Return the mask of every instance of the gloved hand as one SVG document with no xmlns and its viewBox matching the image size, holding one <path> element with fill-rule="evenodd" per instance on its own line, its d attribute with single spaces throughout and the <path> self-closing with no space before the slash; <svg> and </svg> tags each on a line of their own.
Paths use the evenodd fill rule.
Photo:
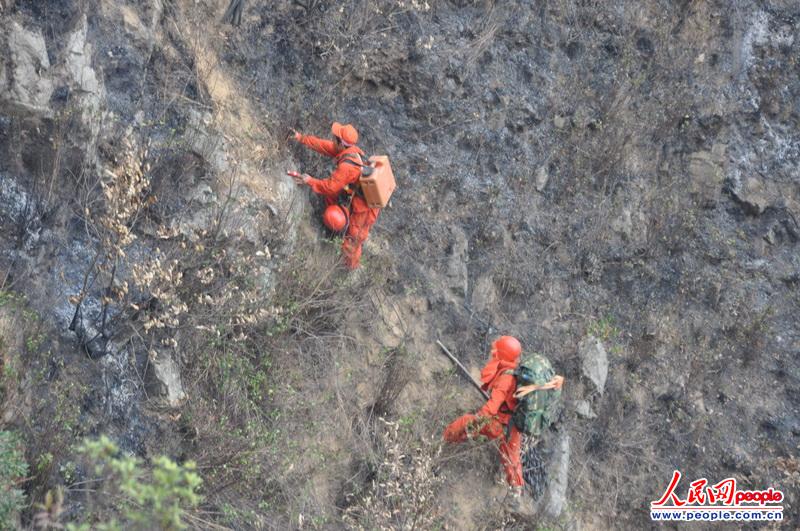
<svg viewBox="0 0 800 531">
<path fill-rule="evenodd" d="M 287 175 L 289 175 L 294 181 L 297 185 L 307 184 L 311 177 L 310 175 L 306 174 L 300 174 L 299 172 L 292 170 L 287 171 Z"/>
</svg>

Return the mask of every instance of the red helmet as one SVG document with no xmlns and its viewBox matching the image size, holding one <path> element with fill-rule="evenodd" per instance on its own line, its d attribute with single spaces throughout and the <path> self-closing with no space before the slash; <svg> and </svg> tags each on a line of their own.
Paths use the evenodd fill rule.
<svg viewBox="0 0 800 531">
<path fill-rule="evenodd" d="M 331 131 L 333 135 L 341 139 L 344 145 L 349 147 L 355 145 L 358 140 L 358 133 L 355 127 L 350 124 L 341 124 L 335 121 L 332 125 Z"/>
<path fill-rule="evenodd" d="M 323 224 L 331 230 L 335 232 L 340 232 L 344 230 L 348 222 L 348 213 L 346 209 L 340 205 L 329 205 L 326 209 L 323 215 Z"/>
<path fill-rule="evenodd" d="M 513 361 L 518 358 L 522 350 L 520 342 L 515 338 L 511 336 L 501 336 L 492 343 L 492 350 L 496 353 L 496 357 L 508 361 Z"/>
</svg>

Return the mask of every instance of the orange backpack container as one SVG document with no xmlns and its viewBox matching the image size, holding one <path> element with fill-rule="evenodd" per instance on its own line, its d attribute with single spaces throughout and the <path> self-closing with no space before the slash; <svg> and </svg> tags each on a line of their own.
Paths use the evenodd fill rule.
<svg viewBox="0 0 800 531">
<path fill-rule="evenodd" d="M 383 208 L 387 205 L 392 194 L 396 187 L 395 180 L 388 156 L 374 156 L 369 158 L 370 165 L 362 168 L 362 175 L 359 181 L 362 190 L 366 201 L 370 208 Z"/>
</svg>

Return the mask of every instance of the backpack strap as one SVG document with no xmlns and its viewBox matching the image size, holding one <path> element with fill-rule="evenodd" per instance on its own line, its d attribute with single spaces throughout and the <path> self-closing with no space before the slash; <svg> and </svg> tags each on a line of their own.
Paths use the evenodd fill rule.
<svg viewBox="0 0 800 531">
<path fill-rule="evenodd" d="M 339 158 L 337 162 L 340 163 L 348 163 L 352 165 L 361 168 L 367 165 L 363 163 L 356 158 L 356 154 L 352 153 L 348 153 Z"/>
<path fill-rule="evenodd" d="M 513 411 L 507 404 L 505 400 L 501 405 L 499 409 L 499 412 L 507 414 L 513 414 Z M 514 376 L 516 371 L 512 369 L 503 370 L 501 374 Z"/>
<path fill-rule="evenodd" d="M 337 163 L 347 163 L 360 168 L 363 176 L 369 176 L 373 171 L 373 167 L 369 163 L 365 163 L 360 161 L 356 158 L 354 153 L 349 153 L 344 155 L 339 159 L 338 159 Z"/>
<path fill-rule="evenodd" d="M 352 152 L 348 153 L 345 153 L 336 158 L 337 164 L 346 163 L 359 168 L 362 176 L 369 176 L 372 172 L 372 167 L 368 164 L 366 164 L 361 161 L 362 157 L 357 153 Z M 356 183 L 349 184 L 345 187 L 345 191 L 351 196 L 356 195 L 363 197 L 363 192 L 359 181 L 354 182 Z"/>
</svg>

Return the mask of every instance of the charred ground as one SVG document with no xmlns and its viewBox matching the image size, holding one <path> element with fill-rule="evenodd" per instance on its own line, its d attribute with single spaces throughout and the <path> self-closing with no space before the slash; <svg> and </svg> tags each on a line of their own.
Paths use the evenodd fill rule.
<svg viewBox="0 0 800 531">
<path fill-rule="evenodd" d="M 566 505 L 551 525 L 566 527 L 640 527 L 649 523 L 648 506 L 677 468 L 688 477 L 736 477 L 750 488 L 781 487 L 787 495 L 785 516 L 796 520 L 800 253 L 799 12 L 792 2 L 506 2 L 250 2 L 237 30 L 217 23 L 226 2 L 47 2 L 17 1 L 1 22 L 41 33 L 54 71 L 84 15 L 92 65 L 104 87 L 95 103 L 67 66 L 40 108 L 8 91 L 0 123 L 0 173 L 3 177 L 4 253 L 15 291 L 23 292 L 61 346 L 50 348 L 47 363 L 74 367 L 48 373 L 54 398 L 71 381 L 81 382 L 77 429 L 63 439 L 111 431 L 135 453 L 198 460 L 205 479 L 204 518 L 235 527 L 434 525 L 467 528 L 540 525 L 507 518 L 499 507 L 499 469 L 492 446 L 438 450 L 437 439 L 447 420 L 478 404 L 435 348 L 439 337 L 477 368 L 493 336 L 508 331 L 550 357 L 567 379 L 565 411 L 548 443 L 571 439 Z M 66 300 L 86 269 L 94 243 L 79 218 L 94 192 L 92 176 L 110 162 L 127 127 L 152 144 L 154 204 L 144 219 L 176 230 L 170 245 L 137 221 L 143 249 L 172 245 L 192 275 L 209 256 L 179 254 L 196 232 L 243 228 L 247 237 L 200 240 L 234 256 L 253 254 L 267 242 L 272 256 L 263 273 L 273 314 L 249 330 L 244 346 L 191 332 L 219 315 L 180 322 L 175 356 L 189 399 L 172 409 L 149 395 L 135 376 L 147 366 L 147 348 L 89 360 L 70 350 Z M 320 231 L 303 195 L 294 194 L 281 173 L 292 164 L 321 177 L 329 168 L 315 155 L 286 146 L 282 137 L 292 127 L 324 135 L 332 119 L 356 123 L 368 153 L 389 153 L 400 185 L 365 247 L 366 265 L 358 284 L 333 269 L 336 246 L 312 242 Z M 599 337 L 608 353 L 609 378 L 600 392 L 582 374 L 582 340 Z M 37 474 L 27 493 L 34 502 L 50 487 L 75 483 L 55 466 Z M 37 462 L 41 434 L 28 432 L 28 462 Z M 8 198 L 36 197 L 30 214 Z M 72 513 L 78 519 L 83 495 L 74 493 Z M 387 491 L 385 479 L 416 487 Z M 34 100 L 41 85 L 35 78 L 25 97 Z M 239 280 L 238 262 L 220 267 Z M 36 299 L 64 301 L 56 312 Z M 72 461 L 65 444 L 53 460 Z M 12 426 L 24 425 L 20 412 L 6 420 Z M 61 263 L 67 279 L 47 273 Z M 5 73 L 15 71 L 13 53 L 5 62 Z M 585 402 L 596 418 L 575 412 Z M 116 120 L 90 118 L 111 110 Z M 79 190 L 60 198 L 52 189 Z M 176 295 L 189 301 L 193 287 Z"/>
</svg>

